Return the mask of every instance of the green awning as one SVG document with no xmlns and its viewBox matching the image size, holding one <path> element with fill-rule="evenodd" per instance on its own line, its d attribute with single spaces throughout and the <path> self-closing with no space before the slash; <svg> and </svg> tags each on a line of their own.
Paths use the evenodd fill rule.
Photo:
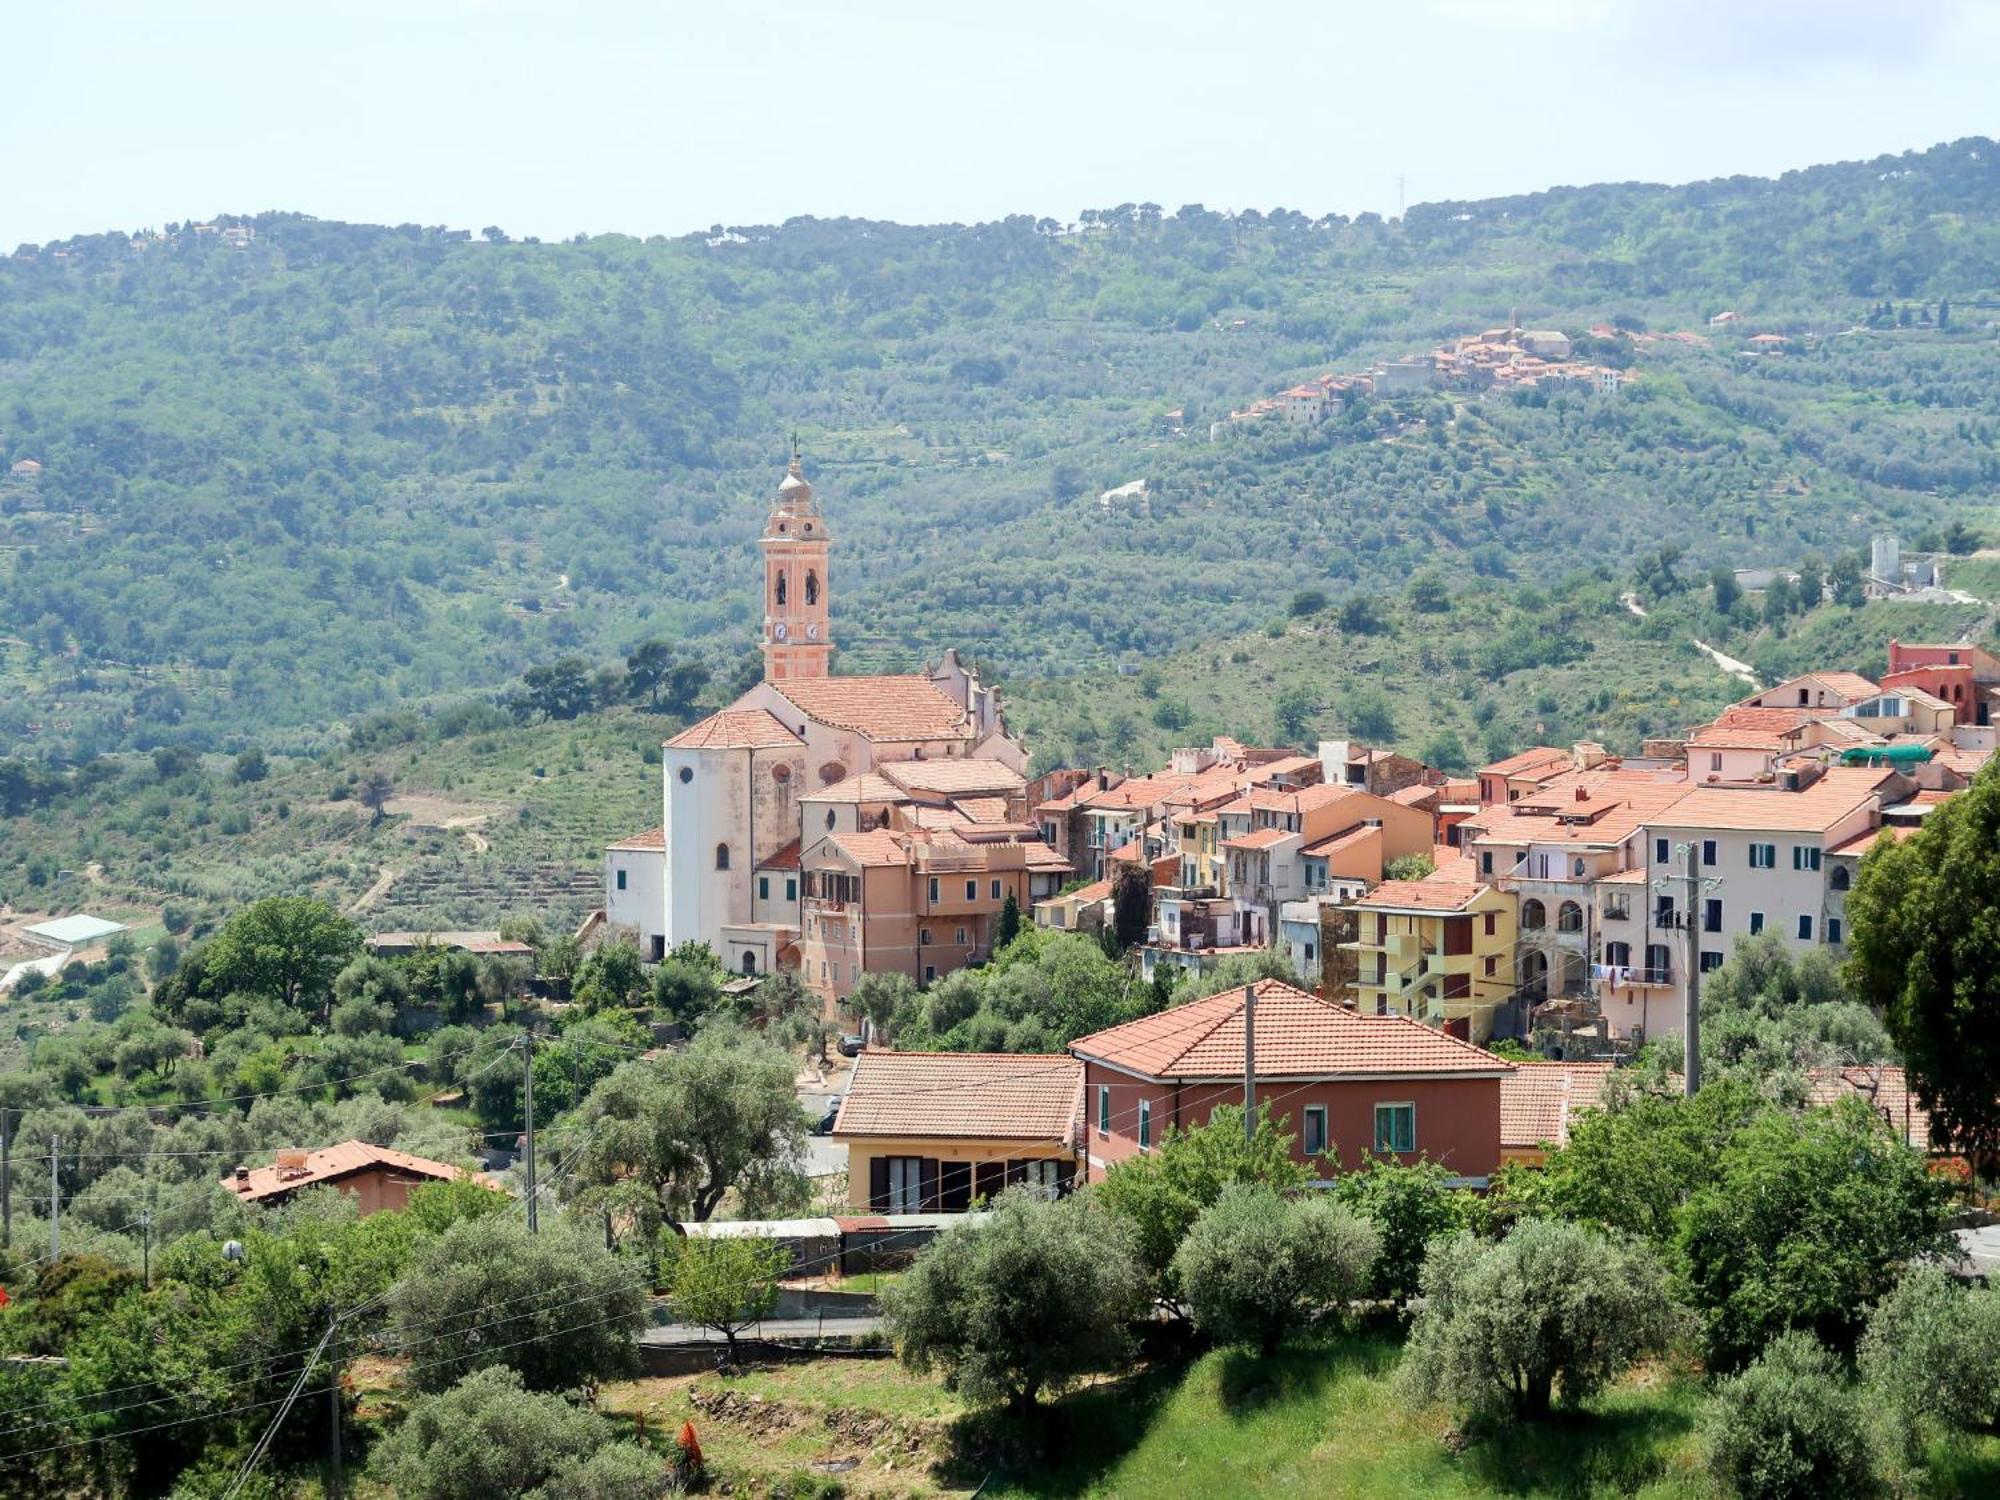
<svg viewBox="0 0 2000 1500">
<path fill-rule="evenodd" d="M 1926 763 L 1932 759 L 1933 753 L 1929 747 L 1912 743 L 1899 743 L 1877 746 L 1853 747 L 1842 752 L 1840 759 L 1842 765 L 1883 766 L 1891 767 Z"/>
</svg>

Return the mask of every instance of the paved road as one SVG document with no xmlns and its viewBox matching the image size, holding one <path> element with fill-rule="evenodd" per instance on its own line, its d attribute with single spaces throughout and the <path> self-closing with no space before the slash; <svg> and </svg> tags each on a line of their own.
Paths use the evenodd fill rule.
<svg viewBox="0 0 2000 1500">
<path fill-rule="evenodd" d="M 786 1319 L 765 1321 L 740 1332 L 739 1337 L 762 1338 L 785 1341 L 806 1341 L 822 1336 L 844 1336 L 878 1332 L 883 1320 L 877 1315 L 864 1316 Z M 659 1345 L 720 1344 L 726 1342 L 721 1334 L 710 1329 L 674 1324 L 648 1327 L 638 1338 L 641 1344 Z"/>
</svg>

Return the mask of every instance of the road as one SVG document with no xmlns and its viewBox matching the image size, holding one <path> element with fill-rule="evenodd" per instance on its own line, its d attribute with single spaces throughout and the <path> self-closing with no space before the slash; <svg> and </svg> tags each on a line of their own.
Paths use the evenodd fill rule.
<svg viewBox="0 0 2000 1500">
<path fill-rule="evenodd" d="M 825 1335 L 841 1337 L 879 1332 L 883 1321 L 879 1315 L 864 1316 L 785 1319 L 765 1321 L 739 1332 L 739 1338 L 761 1338 L 780 1341 L 806 1341 Z M 669 1324 L 646 1328 L 639 1337 L 639 1343 L 653 1345 L 723 1344 L 725 1337 L 715 1330 L 686 1325 Z"/>
</svg>

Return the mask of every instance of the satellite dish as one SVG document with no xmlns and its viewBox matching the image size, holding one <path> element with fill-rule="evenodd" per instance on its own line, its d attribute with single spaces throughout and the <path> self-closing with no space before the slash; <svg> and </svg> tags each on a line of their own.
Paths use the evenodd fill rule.
<svg viewBox="0 0 2000 1500">
<path fill-rule="evenodd" d="M 225 1242 L 222 1248 L 222 1253 L 225 1260 L 235 1262 L 243 1260 L 245 1256 L 245 1249 L 240 1241 L 233 1239 Z"/>
</svg>

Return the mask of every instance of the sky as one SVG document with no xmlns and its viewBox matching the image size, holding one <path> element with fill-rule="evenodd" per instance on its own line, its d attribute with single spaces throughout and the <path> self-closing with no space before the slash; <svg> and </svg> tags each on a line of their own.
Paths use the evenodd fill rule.
<svg viewBox="0 0 2000 1500">
<path fill-rule="evenodd" d="M 583 233 L 673 234 L 808 215 L 967 222 L 1022 212 L 1072 221 L 1082 209 L 1130 202 L 1393 215 L 1401 202 L 1483 197 L 1606 180 L 1682 181 L 1869 157 L 2000 130 L 2000 0 L 1319 0 L 1316 4 L 1095 0 L 979 6 L 948 0 L 682 4 L 675 0 L 134 0 L 22 1 L 4 24 L 10 65 L 0 135 L 0 245 L 276 209 L 365 222 L 416 222 L 554 238 Z"/>
</svg>

